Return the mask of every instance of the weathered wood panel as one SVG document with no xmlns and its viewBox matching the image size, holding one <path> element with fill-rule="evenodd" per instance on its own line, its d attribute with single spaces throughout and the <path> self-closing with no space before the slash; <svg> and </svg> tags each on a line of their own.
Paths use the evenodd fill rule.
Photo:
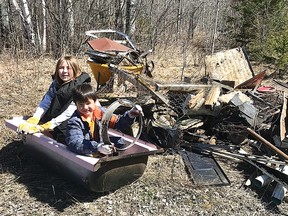
<svg viewBox="0 0 288 216">
<path fill-rule="evenodd" d="M 223 80 L 234 81 L 236 86 L 245 81 L 253 77 L 253 73 L 250 68 L 249 66 L 249 62 L 246 58 L 242 49 L 239 47 L 240 48 L 236 48 L 229 50 L 223 51 L 215 53 L 216 54 L 206 56 L 205 62 L 206 66 L 206 74 L 212 79 L 223 81 Z"/>
</svg>

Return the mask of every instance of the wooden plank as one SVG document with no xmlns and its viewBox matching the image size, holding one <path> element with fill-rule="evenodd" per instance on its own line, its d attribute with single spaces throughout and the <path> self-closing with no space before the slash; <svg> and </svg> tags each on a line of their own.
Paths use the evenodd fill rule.
<svg viewBox="0 0 288 216">
<path fill-rule="evenodd" d="M 212 111 L 215 104 L 216 104 L 220 95 L 221 91 L 221 87 L 218 85 L 213 85 L 208 94 L 206 98 L 205 103 L 204 103 L 206 107 L 209 107 Z"/>
<path fill-rule="evenodd" d="M 280 139 L 278 143 L 276 143 L 276 146 L 283 148 L 288 148 L 288 139 L 286 126 L 287 116 L 287 103 L 286 94 L 287 93 L 283 92 L 283 104 L 280 119 Z"/>
<path fill-rule="evenodd" d="M 201 109 L 199 108 L 203 105 L 204 101 L 205 94 L 204 90 L 200 90 L 194 97 L 190 97 L 192 98 L 188 101 L 188 105 L 187 103 L 189 109 L 192 110 L 196 110 L 194 111 Z"/>
<path fill-rule="evenodd" d="M 281 141 L 285 139 L 286 137 L 286 123 L 285 125 L 286 120 L 287 110 L 287 100 L 285 94 L 285 92 L 283 92 L 283 106 L 280 119 L 280 137 Z"/>
<path fill-rule="evenodd" d="M 206 56 L 205 60 L 205 64 L 206 74 L 212 79 L 222 81 L 226 80 L 227 81 L 234 81 L 236 86 L 245 81 L 253 77 L 253 73 L 249 66 L 249 62 L 244 53 L 241 47 L 223 51 L 215 53 L 216 54 Z"/>
<path fill-rule="evenodd" d="M 177 91 L 182 92 L 190 92 L 194 90 L 204 89 L 209 88 L 211 88 L 211 85 L 205 85 L 185 83 L 175 84 L 176 83 L 165 84 L 161 84 L 157 83 L 155 84 L 156 88 L 156 91 L 163 90 Z"/>
</svg>

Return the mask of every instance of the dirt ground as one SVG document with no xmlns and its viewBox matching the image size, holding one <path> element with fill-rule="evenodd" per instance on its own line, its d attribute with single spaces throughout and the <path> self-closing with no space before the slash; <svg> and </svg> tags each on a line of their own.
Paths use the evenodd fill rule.
<svg viewBox="0 0 288 216">
<path fill-rule="evenodd" d="M 269 198 L 269 187 L 265 191 L 248 188 L 243 185 L 252 172 L 246 164 L 238 163 L 221 158 L 217 159 L 231 182 L 229 186 L 195 186 L 190 180 L 181 157 L 175 152 L 170 150 L 158 155 L 150 156 L 144 175 L 134 182 L 110 193 L 94 193 L 86 190 L 65 177 L 48 168 L 37 160 L 26 151 L 21 140 L 21 136 L 5 127 L 4 120 L 19 115 L 31 115 L 49 86 L 56 62 L 46 55 L 40 58 L 26 58 L 20 54 L 16 55 L 5 54 L 0 57 L 0 77 L 1 81 L 0 90 L 0 131 L 0 215 L 7 215 L 139 215 L 244 215 L 288 215 L 288 204 L 284 202 L 276 207 Z M 161 82 L 180 82 L 182 62 L 181 55 L 168 55 L 151 56 L 155 63 L 154 80 Z M 204 67 L 188 62 L 183 75 L 198 80 L 204 73 Z M 84 56 L 80 60 L 83 70 L 91 73 Z"/>
</svg>

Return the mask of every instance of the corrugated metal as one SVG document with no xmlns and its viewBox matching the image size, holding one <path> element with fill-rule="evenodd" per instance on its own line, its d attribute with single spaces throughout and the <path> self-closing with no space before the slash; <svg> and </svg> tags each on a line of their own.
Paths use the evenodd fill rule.
<svg viewBox="0 0 288 216">
<path fill-rule="evenodd" d="M 205 62 L 206 70 L 206 74 L 208 74 L 211 79 L 213 79 L 223 81 L 223 80 L 234 81 L 236 86 L 245 81 L 253 77 L 253 73 L 249 67 L 249 63 L 244 54 L 243 50 L 240 48 L 235 48 L 233 49 L 219 52 L 212 55 L 206 56 Z"/>
</svg>

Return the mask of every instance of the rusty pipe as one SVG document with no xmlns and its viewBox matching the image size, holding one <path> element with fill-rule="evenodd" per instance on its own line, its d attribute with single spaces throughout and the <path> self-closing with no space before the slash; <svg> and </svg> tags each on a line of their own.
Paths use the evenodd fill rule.
<svg viewBox="0 0 288 216">
<path fill-rule="evenodd" d="M 247 128 L 247 131 L 254 137 L 259 141 L 271 149 L 280 156 L 286 160 L 288 160 L 288 155 L 286 154 L 271 143 L 258 134 L 256 132 L 249 128 Z"/>
</svg>

